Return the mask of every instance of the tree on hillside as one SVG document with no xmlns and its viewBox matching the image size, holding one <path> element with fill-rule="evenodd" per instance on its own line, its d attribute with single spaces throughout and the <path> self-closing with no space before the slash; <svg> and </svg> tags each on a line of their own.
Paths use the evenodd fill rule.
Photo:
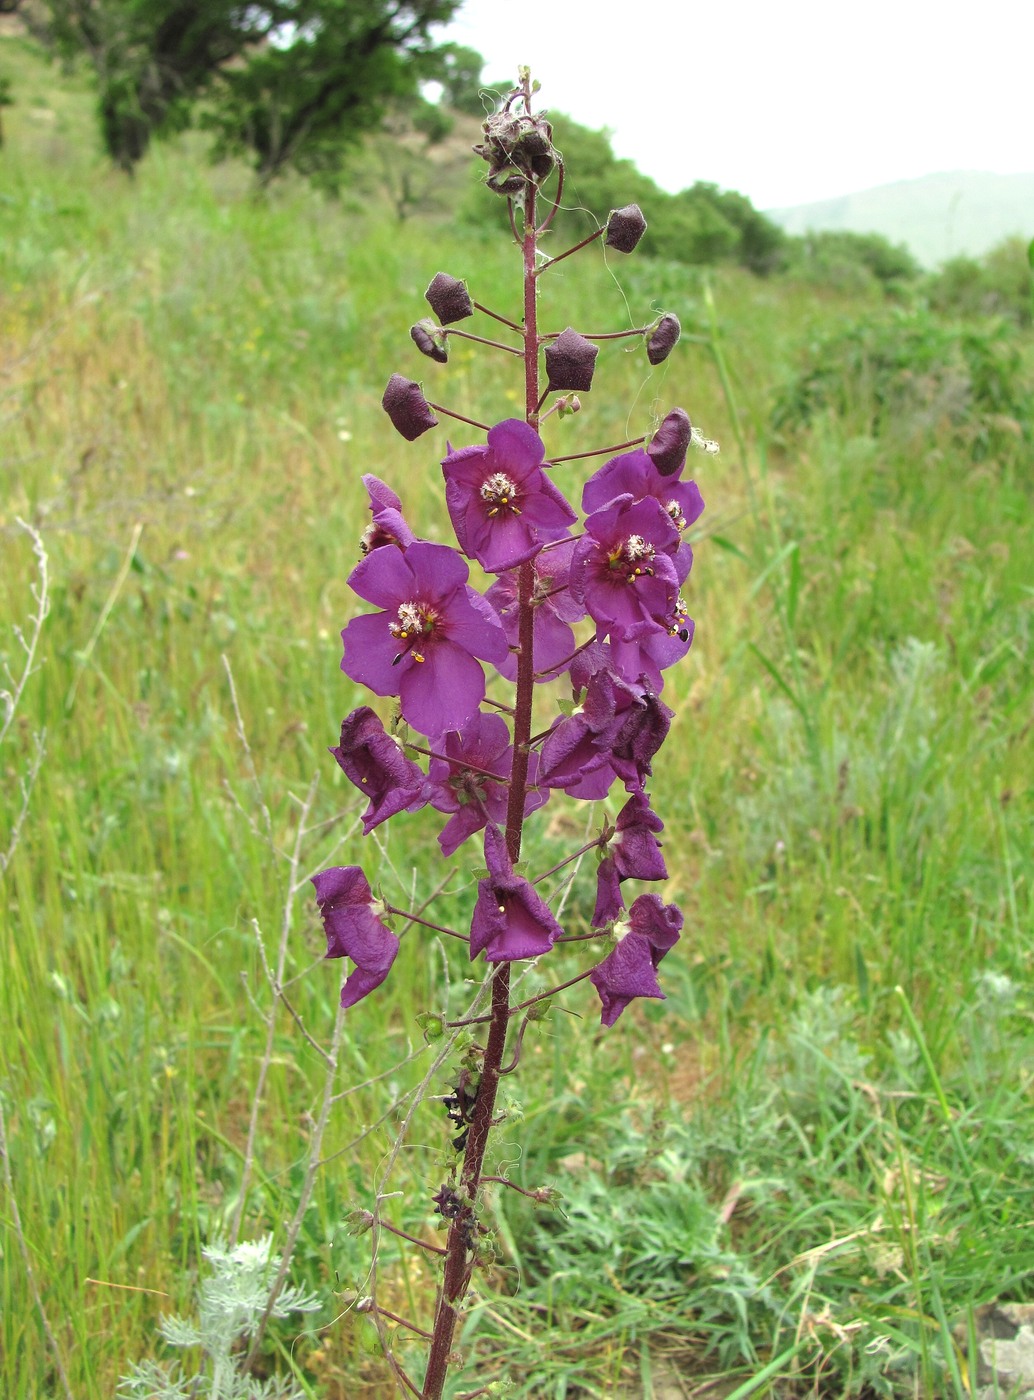
<svg viewBox="0 0 1034 1400">
<path fill-rule="evenodd" d="M 436 49 L 429 30 L 452 17 L 461 0 L 228 0 L 47 0 L 52 38 L 66 55 L 86 54 L 98 77 L 101 127 L 106 148 L 119 166 L 130 171 L 145 153 L 152 138 L 190 125 L 198 102 L 204 100 L 204 121 L 216 134 L 216 154 L 245 154 L 264 184 L 289 167 L 313 174 L 339 168 L 345 149 L 378 123 L 390 104 L 416 94 L 421 80 L 431 74 Z"/>
</svg>

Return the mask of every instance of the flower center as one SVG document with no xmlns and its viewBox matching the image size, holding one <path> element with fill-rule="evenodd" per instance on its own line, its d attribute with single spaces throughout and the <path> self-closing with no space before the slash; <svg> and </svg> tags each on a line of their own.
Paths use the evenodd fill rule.
<svg viewBox="0 0 1034 1400">
<path fill-rule="evenodd" d="M 399 539 L 382 525 L 371 523 L 364 530 L 360 538 L 359 544 L 360 552 L 364 557 L 376 548 L 390 544 L 399 546 Z"/>
<path fill-rule="evenodd" d="M 398 655 L 394 659 L 393 664 L 398 664 L 408 652 L 416 662 L 423 662 L 425 657 L 417 647 L 428 642 L 432 637 L 440 621 L 439 612 L 431 605 L 424 602 L 404 602 L 399 606 L 396 620 L 388 624 L 391 635 L 404 644 Z"/>
<path fill-rule="evenodd" d="M 655 548 L 640 535 L 634 534 L 629 536 L 609 554 L 608 563 L 611 571 L 623 573 L 628 583 L 633 584 L 641 577 L 650 577 L 654 574 L 651 566 L 655 553 Z"/>
<path fill-rule="evenodd" d="M 689 641 L 689 631 L 686 625 L 688 618 L 687 606 L 680 593 L 675 603 L 668 631 L 670 636 L 678 636 L 681 641 L 685 642 Z"/>
<path fill-rule="evenodd" d="M 517 484 L 502 471 L 493 473 L 485 479 L 480 488 L 480 497 L 488 508 L 488 514 L 491 518 L 501 512 L 520 515 L 521 511 L 516 503 L 518 492 Z"/>
<path fill-rule="evenodd" d="M 685 530 L 687 526 L 687 522 L 679 504 L 676 500 L 672 499 L 667 502 L 665 508 L 673 523 L 680 533 Z"/>
</svg>

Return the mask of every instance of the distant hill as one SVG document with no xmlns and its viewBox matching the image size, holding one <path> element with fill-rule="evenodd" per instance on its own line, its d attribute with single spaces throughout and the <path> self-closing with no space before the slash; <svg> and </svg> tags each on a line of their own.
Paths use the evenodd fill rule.
<svg viewBox="0 0 1034 1400">
<path fill-rule="evenodd" d="M 764 211 L 791 234 L 828 230 L 880 233 L 896 243 L 905 243 L 924 265 L 932 267 L 958 254 L 981 255 L 1010 235 L 1034 236 L 1034 173 L 1001 175 L 984 172 L 963 171 L 933 174 L 917 179 L 892 183 L 833 199 L 794 207 Z"/>
</svg>

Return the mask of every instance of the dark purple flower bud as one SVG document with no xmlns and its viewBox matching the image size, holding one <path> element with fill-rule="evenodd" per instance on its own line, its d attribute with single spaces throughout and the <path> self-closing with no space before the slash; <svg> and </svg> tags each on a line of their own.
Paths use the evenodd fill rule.
<svg viewBox="0 0 1034 1400">
<path fill-rule="evenodd" d="M 411 337 L 420 352 L 438 363 L 446 363 L 448 359 L 447 339 L 444 331 L 431 318 L 425 318 L 415 324 L 410 331 Z"/>
<path fill-rule="evenodd" d="M 380 719 L 370 707 L 362 706 L 350 713 L 341 724 L 340 745 L 329 749 L 346 775 L 370 800 L 363 817 L 363 828 L 366 835 L 381 822 L 403 810 L 419 810 L 430 798 L 423 772 L 416 763 L 406 757 L 399 742 L 387 733 Z"/>
<path fill-rule="evenodd" d="M 678 317 L 671 313 L 667 313 L 658 318 L 645 332 L 648 360 L 651 365 L 658 365 L 666 359 L 680 338 L 681 328 Z"/>
<path fill-rule="evenodd" d="M 657 967 L 679 938 L 684 916 L 675 904 L 665 906 L 657 895 L 641 895 L 633 904 L 626 919 L 619 919 L 614 927 L 615 948 L 589 975 L 597 989 L 602 1003 L 601 1023 L 610 1027 L 634 997 L 664 998 L 656 974 Z"/>
<path fill-rule="evenodd" d="M 647 228 L 647 223 L 638 205 L 631 204 L 620 209 L 611 211 L 606 228 L 605 245 L 623 253 L 629 253 L 634 250 Z"/>
<path fill-rule="evenodd" d="M 664 419 L 645 450 L 662 476 L 672 476 L 679 472 L 684 465 L 692 435 L 692 428 L 688 414 L 682 408 L 674 408 Z"/>
<path fill-rule="evenodd" d="M 479 882 L 477 899 L 471 925 L 470 946 L 471 961 L 483 950 L 489 962 L 508 961 L 539 956 L 549 951 L 562 930 L 546 904 L 527 880 L 514 874 L 504 837 L 498 827 L 489 824 L 485 832 L 485 857 L 490 877 Z"/>
<path fill-rule="evenodd" d="M 425 292 L 425 297 L 442 325 L 448 325 L 472 315 L 474 308 L 465 283 L 440 271 L 434 278 Z"/>
<path fill-rule="evenodd" d="M 545 348 L 545 359 L 548 378 L 547 392 L 563 392 L 567 391 L 584 392 L 590 391 L 598 347 L 573 329 L 569 327 Z"/>
<path fill-rule="evenodd" d="M 330 867 L 312 878 L 320 914 L 326 934 L 328 958 L 350 957 L 356 965 L 341 990 L 341 1005 L 345 1008 L 351 1007 L 384 981 L 399 950 L 399 940 L 377 916 L 385 908 L 374 896 L 360 867 Z"/>
<path fill-rule="evenodd" d="M 437 426 L 438 422 L 423 394 L 419 384 L 396 373 L 391 376 L 382 398 L 382 405 L 397 431 L 408 441 L 413 441 L 430 428 Z"/>
</svg>

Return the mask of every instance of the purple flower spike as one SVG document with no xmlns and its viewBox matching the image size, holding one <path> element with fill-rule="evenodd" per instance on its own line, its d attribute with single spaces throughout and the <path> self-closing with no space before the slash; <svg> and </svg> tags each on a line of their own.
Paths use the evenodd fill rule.
<svg viewBox="0 0 1034 1400">
<path fill-rule="evenodd" d="M 311 878 L 327 940 L 327 958 L 349 957 L 356 965 L 341 988 L 341 1007 L 348 1009 L 384 982 L 399 950 L 399 941 L 377 915 L 384 908 L 373 896 L 365 876 L 359 867 L 332 867 Z"/>
<path fill-rule="evenodd" d="M 573 329 L 569 327 L 545 348 L 545 361 L 548 379 L 547 392 L 588 392 L 591 387 L 598 347 Z"/>
<path fill-rule="evenodd" d="M 490 605 L 466 583 L 469 568 L 453 548 L 419 540 L 404 549 L 376 549 L 360 562 L 349 577 L 349 584 L 358 595 L 384 611 L 355 617 L 342 632 L 344 653 L 340 668 L 353 680 L 380 695 L 399 697 L 403 718 L 422 733 L 432 738 L 463 727 L 478 709 L 485 693 L 485 677 L 477 658 L 497 665 L 509 651 L 503 628 Z"/>
<path fill-rule="evenodd" d="M 369 498 L 372 522 L 364 531 L 360 541 L 360 552 L 365 556 L 374 549 L 387 545 L 395 545 L 404 549 L 417 538 L 404 519 L 399 498 L 387 485 L 371 474 L 362 476 Z"/>
<path fill-rule="evenodd" d="M 440 271 L 434 278 L 425 292 L 425 297 L 441 323 L 447 325 L 473 315 L 474 308 L 465 283 Z"/>
<path fill-rule="evenodd" d="M 442 464 L 446 485 L 446 502 L 460 548 L 489 572 L 498 573 L 513 567 L 536 554 L 543 544 L 562 538 L 577 516 L 543 471 L 544 445 L 536 432 L 523 420 L 509 419 L 488 430 L 487 444 L 451 451 Z"/>
<path fill-rule="evenodd" d="M 596 987 L 602 1003 L 601 1023 L 611 1027 L 632 999 L 639 997 L 664 999 L 656 974 L 657 967 L 679 938 L 684 916 L 675 904 L 665 906 L 656 894 L 641 895 L 631 906 L 627 919 L 618 921 L 614 930 L 617 946 L 590 974 L 590 979 Z"/>
<path fill-rule="evenodd" d="M 687 413 L 682 408 L 675 408 L 664 419 L 645 450 L 662 476 L 673 476 L 681 470 L 685 462 L 692 435 L 692 427 Z"/>
<path fill-rule="evenodd" d="M 478 713 L 461 732 L 445 735 L 445 759 L 432 759 L 428 775 L 431 803 L 437 810 L 453 814 L 438 838 L 443 855 L 451 856 L 461 843 L 490 823 L 505 824 L 513 753 L 507 724 L 500 715 Z M 534 786 L 538 762 L 537 752 L 529 756 L 528 780 L 530 785 L 525 802 L 525 817 L 548 801 L 548 791 Z M 501 781 L 494 781 L 486 774 L 496 774 Z"/>
<path fill-rule="evenodd" d="M 479 882 L 477 899 L 471 925 L 470 952 L 472 961 L 483 950 L 488 962 L 509 961 L 540 956 L 549 951 L 562 930 L 546 904 L 527 880 L 515 875 L 502 832 L 495 825 L 488 825 L 485 834 L 485 857 L 490 877 Z"/>
<path fill-rule="evenodd" d="M 363 829 L 366 836 L 380 823 L 403 810 L 417 811 L 430 800 L 425 777 L 419 766 L 405 756 L 400 743 L 386 732 L 380 719 L 370 707 L 362 706 L 350 713 L 341 724 L 340 745 L 329 749 L 346 775 L 370 800 L 363 817 Z"/>
<path fill-rule="evenodd" d="M 423 394 L 419 384 L 396 373 L 391 376 L 382 398 L 382 406 L 387 413 L 397 431 L 408 441 L 413 441 L 430 428 L 437 426 L 438 421 Z"/>
<path fill-rule="evenodd" d="M 660 317 L 646 332 L 645 337 L 649 364 L 656 366 L 663 362 L 677 343 L 681 334 L 680 322 L 674 314 L 669 313 Z"/>
<path fill-rule="evenodd" d="M 611 211 L 606 228 L 605 245 L 623 253 L 629 253 L 634 250 L 648 227 L 639 205 L 631 204 L 620 209 Z"/>
</svg>

